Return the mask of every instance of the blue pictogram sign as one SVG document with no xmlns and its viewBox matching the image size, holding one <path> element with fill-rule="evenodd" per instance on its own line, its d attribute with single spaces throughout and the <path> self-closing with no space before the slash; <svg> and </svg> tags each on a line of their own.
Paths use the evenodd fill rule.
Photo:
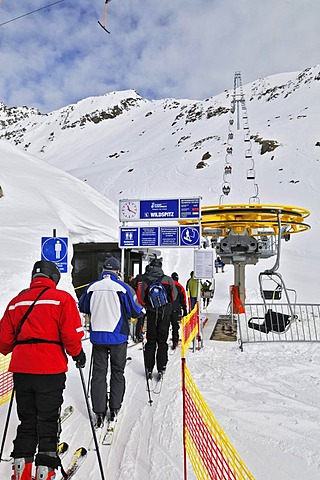
<svg viewBox="0 0 320 480">
<path fill-rule="evenodd" d="M 67 273 L 68 253 L 68 237 L 42 237 L 41 242 L 41 259 L 53 262 L 57 265 L 61 273 Z"/>
<path fill-rule="evenodd" d="M 199 246 L 200 242 L 200 227 L 198 226 L 187 226 L 189 227 L 185 227 L 181 228 L 180 233 L 180 246 Z"/>
</svg>

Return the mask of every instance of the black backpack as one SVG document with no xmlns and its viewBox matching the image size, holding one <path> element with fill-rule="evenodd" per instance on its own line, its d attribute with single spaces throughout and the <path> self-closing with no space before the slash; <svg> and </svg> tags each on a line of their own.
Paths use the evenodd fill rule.
<svg viewBox="0 0 320 480">
<path fill-rule="evenodd" d="M 165 286 L 159 281 L 152 281 L 149 286 L 148 291 L 148 299 L 150 303 L 153 308 L 158 309 L 165 306 L 168 302 L 167 293 Z"/>
</svg>

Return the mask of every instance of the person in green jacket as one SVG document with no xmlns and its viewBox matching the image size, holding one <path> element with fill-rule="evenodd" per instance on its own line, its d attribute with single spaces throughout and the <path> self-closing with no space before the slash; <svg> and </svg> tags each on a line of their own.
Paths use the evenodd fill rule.
<svg viewBox="0 0 320 480">
<path fill-rule="evenodd" d="M 198 295 L 198 281 L 194 276 L 194 271 L 190 271 L 190 277 L 187 282 L 186 287 L 186 289 L 189 295 L 190 299 L 190 309 L 191 311 L 194 307 L 197 301 Z"/>
</svg>

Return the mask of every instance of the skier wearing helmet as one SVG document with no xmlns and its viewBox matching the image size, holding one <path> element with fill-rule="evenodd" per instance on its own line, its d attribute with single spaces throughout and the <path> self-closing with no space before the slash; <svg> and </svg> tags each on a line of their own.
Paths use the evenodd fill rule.
<svg viewBox="0 0 320 480">
<path fill-rule="evenodd" d="M 86 359 L 85 354 L 82 349 L 81 339 L 84 333 L 79 313 L 74 298 L 68 293 L 56 288 L 60 278 L 60 272 L 55 263 L 47 261 L 37 261 L 32 270 L 30 287 L 22 291 L 10 301 L 0 322 L 0 353 L 6 355 L 12 352 L 9 371 L 13 373 L 14 388 L 17 405 L 17 412 L 20 421 L 11 455 L 14 459 L 13 468 L 13 480 L 31 480 L 33 460 L 35 456 L 36 480 L 41 479 L 47 480 L 55 478 L 55 469 L 62 465 L 57 453 L 60 430 L 60 413 L 65 385 L 68 359 L 66 353 L 72 357 L 78 368 L 84 368 Z"/>
</svg>

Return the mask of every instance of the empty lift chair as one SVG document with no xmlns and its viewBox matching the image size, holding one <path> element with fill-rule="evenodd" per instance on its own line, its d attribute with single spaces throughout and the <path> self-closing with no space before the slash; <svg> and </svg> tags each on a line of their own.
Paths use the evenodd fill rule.
<svg viewBox="0 0 320 480">
<path fill-rule="evenodd" d="M 251 169 L 248 169 L 247 172 L 246 177 L 247 175 L 247 180 L 255 180 L 255 171 L 252 167 Z"/>
<path fill-rule="evenodd" d="M 278 333 L 282 333 L 286 331 L 290 327 L 291 319 L 290 315 L 285 314 L 268 309 L 264 317 L 263 318 L 259 317 L 253 317 L 249 319 L 248 323 L 248 327 L 259 331 L 267 334 L 270 332 Z M 254 322 L 254 320 L 263 320 L 263 323 Z"/>
<path fill-rule="evenodd" d="M 297 318 L 295 314 L 288 294 L 288 290 L 294 291 L 294 305 L 296 302 L 296 291 L 292 289 L 287 289 L 282 278 L 281 274 L 276 271 L 279 266 L 281 243 L 281 226 L 280 213 L 277 211 L 278 225 L 277 254 L 275 264 L 271 269 L 259 274 L 259 280 L 260 292 L 264 303 L 265 313 L 264 317 L 251 317 L 248 322 L 248 327 L 259 331 L 268 334 L 269 332 L 282 333 L 289 329 L 291 322 Z M 287 302 L 287 307 L 290 314 L 285 314 L 281 312 L 274 311 L 268 307 L 266 300 L 271 301 L 280 300 L 282 295 L 284 291 Z M 275 288 L 269 289 L 263 288 L 263 278 L 267 278 L 268 282 Z M 263 320 L 262 324 L 258 321 Z M 259 320 L 256 322 L 253 320 Z"/>
<path fill-rule="evenodd" d="M 270 332 L 277 333 L 283 333 L 289 329 L 292 321 L 295 317 L 292 310 L 287 291 L 280 273 L 267 271 L 259 273 L 259 280 L 261 296 L 262 296 L 266 313 L 265 313 L 264 317 L 251 317 L 248 322 L 248 327 L 267 334 Z M 267 306 L 266 301 L 281 300 L 283 290 L 285 293 L 287 298 L 290 314 L 286 314 L 282 312 L 278 312 L 273 310 Z M 264 275 L 274 284 L 274 288 L 265 289 L 262 284 Z M 274 277 L 277 277 L 280 282 L 276 281 Z"/>
</svg>

